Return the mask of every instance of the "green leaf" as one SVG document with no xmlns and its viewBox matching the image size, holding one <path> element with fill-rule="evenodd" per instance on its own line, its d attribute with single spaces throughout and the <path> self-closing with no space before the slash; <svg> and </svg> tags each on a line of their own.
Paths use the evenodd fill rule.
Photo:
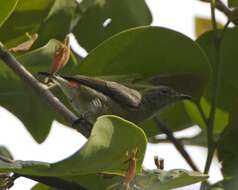
<svg viewBox="0 0 238 190">
<path fill-rule="evenodd" d="M 3 146 L 0 146 L 0 156 L 7 159 L 12 160 L 13 158 L 11 154 L 7 148 Z M 0 189 L 5 186 L 6 182 L 10 176 L 11 174 L 10 172 L 6 173 L 0 172 Z"/>
<path fill-rule="evenodd" d="M 200 172 L 194 172 L 178 169 L 171 170 L 169 171 L 161 170 L 155 169 L 157 170 L 143 170 L 142 173 L 138 174 L 131 183 L 130 186 L 132 190 L 139 190 L 137 189 L 146 190 L 158 190 L 156 189 L 164 190 L 168 190 L 189 185 L 206 180 L 208 177 L 207 175 L 199 173 Z M 100 177 L 96 178 L 91 178 L 91 184 L 93 180 L 97 185 L 99 185 L 97 189 L 112 189 L 114 190 L 119 189 L 123 187 L 123 178 L 117 177 L 110 177 L 105 176 L 105 177 L 100 179 Z M 87 179 L 87 183 L 88 184 L 84 183 L 85 187 L 91 190 L 95 189 L 96 185 L 90 185 L 90 178 Z"/>
<path fill-rule="evenodd" d="M 129 1 L 127 0 L 113 0 L 115 1 L 107 0 L 97 0 L 92 1 L 86 1 L 87 3 L 91 2 L 91 6 L 86 5 L 82 5 L 80 10 L 78 8 L 78 14 L 83 13 L 78 23 L 74 28 L 73 32 L 81 45 L 89 51 L 96 47 L 99 44 L 106 39 L 119 32 L 126 29 L 138 26 L 144 25 L 148 25 L 152 22 L 152 17 L 150 12 L 144 0 Z"/>
<path fill-rule="evenodd" d="M 18 2 L 18 0 L 4 0 L 0 2 L 1 11 L 0 16 L 0 27 L 1 27 L 11 14 L 14 10 Z"/>
<path fill-rule="evenodd" d="M 115 116 L 101 116 L 95 123 L 90 137 L 88 141 L 81 149 L 65 160 L 53 164 L 31 161 L 16 161 L 13 163 L 7 163 L 0 161 L 0 172 L 10 171 L 25 175 L 46 176 L 71 176 L 100 173 L 111 173 L 119 175 L 124 175 L 128 167 L 127 161 L 129 157 L 127 154 L 136 149 L 138 150 L 137 163 L 137 173 L 141 172 L 141 167 L 145 152 L 147 141 L 143 131 L 134 124 Z"/>
<path fill-rule="evenodd" d="M 136 149 L 140 150 L 139 151 L 137 166 L 137 172 L 141 171 L 141 166 L 143 159 L 147 143 L 146 138 L 142 130 L 132 123 L 115 116 L 103 116 L 98 118 L 95 124 L 89 139 L 85 146 L 69 158 L 58 163 L 53 164 L 51 171 L 48 172 L 48 175 L 71 175 L 86 174 L 103 172 L 106 173 L 113 173 L 119 175 L 124 175 L 127 167 L 129 167 L 124 162 L 129 158 L 125 155 Z"/>
<path fill-rule="evenodd" d="M 150 170 L 146 171 L 135 179 L 135 184 L 144 190 L 159 190 L 157 189 L 164 190 L 168 190 L 185 186 L 189 185 L 206 180 L 209 177 L 205 174 L 202 174 L 198 172 L 187 171 L 185 170 L 175 169 L 173 170 L 168 171 L 160 170 Z"/>
<path fill-rule="evenodd" d="M 202 95 L 205 86 L 208 80 L 210 71 L 210 67 L 208 63 L 207 58 L 199 46 L 190 39 L 179 33 L 168 29 L 156 27 L 151 27 L 141 27 L 128 30 L 118 34 L 107 40 L 91 52 L 80 64 L 77 72 L 87 75 L 119 75 L 140 74 L 143 78 L 150 77 L 159 77 L 156 82 L 158 83 L 162 80 L 160 76 L 166 75 L 166 79 L 163 79 L 163 83 L 170 83 L 172 87 L 177 88 L 185 93 L 198 97 Z"/>
<path fill-rule="evenodd" d="M 13 157 L 9 150 L 4 146 L 0 146 L 0 155 L 5 157 L 6 158 L 11 159 L 12 161 Z"/>
<path fill-rule="evenodd" d="M 189 185 L 206 180 L 208 177 L 207 175 L 196 172 L 194 172 L 178 169 L 168 171 L 162 170 L 148 170 L 144 171 L 136 176 L 130 185 L 131 190 L 158 190 L 156 189 L 164 190 L 168 190 Z M 107 175 L 81 175 L 79 176 L 73 176 L 61 179 L 69 182 L 79 183 L 89 190 L 96 190 L 94 189 L 103 190 L 117 190 L 123 188 L 123 184 L 124 178 L 119 176 Z M 44 187 L 48 190 L 52 188 L 41 185 L 43 184 L 39 184 L 32 190 L 37 190 L 37 188 Z"/>
<path fill-rule="evenodd" d="M 218 79 L 218 99 L 216 112 L 215 125 L 214 129 L 217 133 L 221 133 L 228 123 L 229 115 L 232 106 L 236 100 L 238 93 L 238 79 L 236 71 L 238 69 L 237 64 L 238 59 L 236 55 L 238 40 L 238 28 L 237 27 L 233 28 L 228 28 L 223 34 L 223 38 L 221 42 L 220 49 L 220 71 Z M 209 57 L 212 68 L 215 70 L 216 65 L 215 61 L 214 32 L 209 32 L 201 36 L 197 41 Z M 206 115 L 209 113 L 213 86 L 213 82 L 211 79 L 207 89 L 205 92 L 203 100 L 200 102 L 203 109 Z M 221 35 L 221 30 L 218 34 Z M 202 102 L 204 100 L 205 104 Z"/>
<path fill-rule="evenodd" d="M 72 25 L 76 16 L 81 16 L 79 15 L 75 15 L 75 12 L 78 4 L 76 0 L 54 0 L 54 3 L 49 12 L 47 16 L 42 22 L 37 32 L 38 34 L 39 32 L 39 38 L 34 45 L 33 48 L 40 47 L 46 43 L 51 39 L 53 38 L 62 41 L 65 37 L 65 36 L 71 32 Z"/>
<path fill-rule="evenodd" d="M 56 119 L 62 119 L 48 104 L 44 99 L 37 94 L 24 83 L 7 67 L 5 63 L 0 62 L 0 105 L 7 109 L 20 119 L 37 142 L 40 143 L 44 141 L 48 134 L 53 120 Z M 18 59 L 28 70 L 34 74 L 40 71 L 47 71 L 52 62 L 52 58 L 55 50 L 55 46 L 59 41 L 51 40 L 47 45 L 41 48 L 35 50 L 22 56 L 18 57 Z M 73 69 L 74 64 L 71 59 L 68 67 L 72 66 Z"/>
<path fill-rule="evenodd" d="M 34 187 L 33 186 L 31 190 L 52 190 L 54 189 L 46 185 L 38 183 L 38 185 L 37 183 Z"/>
<path fill-rule="evenodd" d="M 225 189 L 233 190 L 238 184 L 237 182 L 238 178 L 238 156 L 237 147 L 238 145 L 237 140 L 238 136 L 238 132 L 237 123 L 238 125 L 237 113 L 238 109 L 237 108 L 237 102 L 235 102 L 233 108 L 234 108 L 232 111 L 229 125 L 224 131 L 219 142 L 218 149 L 218 158 L 219 160 L 222 164 L 222 172 L 224 176 L 225 179 L 222 184 L 224 185 Z"/>
<path fill-rule="evenodd" d="M 37 32 L 42 22 L 47 15 L 52 5 L 55 0 L 39 0 L 35 1 L 29 0 L 19 0 L 15 10 L 0 29 L 0 38 L 3 43 L 8 47 L 14 47 L 22 42 L 26 41 L 28 37 L 24 34 L 27 32 L 32 34 L 33 33 Z"/>
<path fill-rule="evenodd" d="M 228 3 L 229 7 L 238 7 L 238 0 L 228 0 Z"/>
<path fill-rule="evenodd" d="M 205 131 L 206 131 L 206 126 L 205 119 L 206 118 L 208 118 L 210 110 L 210 105 L 208 101 L 203 97 L 202 97 L 199 103 L 204 113 L 205 118 L 204 119 L 201 115 L 201 114 L 196 104 L 190 101 L 186 101 L 185 103 L 185 107 L 187 110 L 188 115 L 192 118 L 194 122 L 198 125 Z M 227 125 L 229 121 L 229 113 L 219 108 L 217 108 L 215 113 L 215 117 L 214 126 L 215 126 L 214 131 L 214 135 L 219 134 L 220 134 Z"/>
</svg>

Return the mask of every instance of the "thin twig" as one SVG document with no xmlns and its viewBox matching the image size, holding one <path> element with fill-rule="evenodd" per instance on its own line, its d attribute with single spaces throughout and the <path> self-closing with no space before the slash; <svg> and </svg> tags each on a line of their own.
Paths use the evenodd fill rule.
<svg viewBox="0 0 238 190">
<path fill-rule="evenodd" d="M 233 11 L 226 6 L 221 0 L 217 0 L 215 6 L 215 8 L 221 12 L 226 16 L 227 16 L 228 20 L 232 17 Z M 238 25 L 238 19 L 236 19 L 232 21 L 235 25 Z M 212 1 L 210 0 L 200 0 L 200 1 L 209 3 Z"/>
<path fill-rule="evenodd" d="M 189 137 L 184 137 L 176 138 L 177 140 L 181 142 L 185 145 L 191 145 L 198 146 L 196 145 L 203 146 L 203 143 L 202 142 L 200 143 L 201 140 L 200 140 L 204 135 L 201 131 L 199 134 Z M 172 141 L 166 136 L 167 137 L 155 137 L 151 138 L 149 142 L 152 143 L 156 144 L 159 143 L 168 143 Z"/>
<path fill-rule="evenodd" d="M 0 42 L 0 58 L 27 84 L 38 94 L 47 101 L 48 104 L 53 108 L 61 115 L 62 115 L 65 120 L 72 126 L 78 119 L 78 117 L 65 106 L 59 99 L 54 96 L 48 88 L 43 85 L 25 68 L 20 62 L 16 60 L 14 56 L 10 54 L 8 50 L 4 48 L 4 47 Z M 89 137 L 90 131 L 90 129 L 86 128 L 86 125 L 85 127 L 78 129 L 80 133 L 82 133 L 85 137 Z"/>
<path fill-rule="evenodd" d="M 216 111 L 218 101 L 218 97 L 219 89 L 221 64 L 220 59 L 220 51 L 221 37 L 218 32 L 216 22 L 215 7 L 216 9 L 216 0 L 211 0 L 210 4 L 211 8 L 211 15 L 214 33 L 214 37 L 215 57 L 215 63 L 213 68 L 214 70 L 213 81 L 213 85 L 211 101 L 211 106 L 210 111 L 207 122 L 207 140 L 208 150 L 207 157 L 204 170 L 204 173 L 208 173 L 212 163 L 212 161 L 217 144 L 215 140 L 214 139 L 214 127 Z M 200 188 L 201 190 L 205 190 L 206 188 L 206 184 L 207 183 L 203 182 Z M 224 30 L 228 27 L 229 23 L 229 20 L 224 29 Z"/>
<path fill-rule="evenodd" d="M 212 94 L 211 107 L 209 115 L 207 122 L 207 135 L 208 149 L 208 153 L 206 162 L 204 170 L 204 173 L 208 173 L 212 160 L 215 149 L 215 144 L 213 134 L 214 125 L 215 119 L 216 109 L 218 98 L 219 80 L 220 60 L 219 55 L 220 57 L 220 40 L 219 40 L 216 22 L 215 8 L 216 0 L 212 0 L 211 3 L 211 15 L 213 28 L 215 32 L 214 38 L 215 54 L 215 63 L 216 63 L 214 67 L 213 87 Z"/>
<path fill-rule="evenodd" d="M 172 131 L 167 127 L 157 118 L 154 119 L 157 125 L 162 132 L 167 135 L 168 139 L 173 143 L 176 148 L 187 162 L 191 168 L 195 171 L 199 171 L 199 170 L 188 153 L 185 149 L 183 144 L 179 140 L 175 138 Z"/>
</svg>

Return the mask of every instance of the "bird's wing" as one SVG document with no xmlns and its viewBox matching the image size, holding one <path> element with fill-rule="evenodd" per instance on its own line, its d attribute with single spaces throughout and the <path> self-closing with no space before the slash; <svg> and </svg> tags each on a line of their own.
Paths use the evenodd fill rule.
<svg viewBox="0 0 238 190">
<path fill-rule="evenodd" d="M 99 92 L 100 92 L 114 100 L 122 105 L 125 105 L 133 108 L 137 108 L 140 105 L 142 97 L 139 91 L 129 88 L 119 83 L 94 78 L 80 75 L 75 75 L 77 76 L 70 77 L 64 76 L 60 76 L 67 80 L 71 80 L 72 82 L 76 82 L 83 85 L 87 86 Z"/>
</svg>

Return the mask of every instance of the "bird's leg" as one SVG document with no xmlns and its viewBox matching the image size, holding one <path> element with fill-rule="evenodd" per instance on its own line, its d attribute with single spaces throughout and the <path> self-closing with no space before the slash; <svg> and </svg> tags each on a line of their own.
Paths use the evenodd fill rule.
<svg viewBox="0 0 238 190">
<path fill-rule="evenodd" d="M 81 115 L 77 120 L 73 122 L 72 127 L 73 128 L 77 130 L 77 131 L 81 131 L 83 129 L 87 129 L 87 136 L 89 136 L 91 132 L 93 124 L 86 119 L 84 115 Z"/>
</svg>

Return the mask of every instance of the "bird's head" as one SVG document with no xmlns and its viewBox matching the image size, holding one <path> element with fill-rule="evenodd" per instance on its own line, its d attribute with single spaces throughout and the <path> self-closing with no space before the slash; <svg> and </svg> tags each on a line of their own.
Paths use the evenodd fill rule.
<svg viewBox="0 0 238 190">
<path fill-rule="evenodd" d="M 160 87 L 156 87 L 146 90 L 143 95 L 143 101 L 151 107 L 151 108 L 158 109 L 158 110 L 166 106 L 176 102 L 180 100 L 191 99 L 191 96 L 184 94 L 180 93 L 169 87 L 165 86 L 158 86 Z"/>
</svg>

